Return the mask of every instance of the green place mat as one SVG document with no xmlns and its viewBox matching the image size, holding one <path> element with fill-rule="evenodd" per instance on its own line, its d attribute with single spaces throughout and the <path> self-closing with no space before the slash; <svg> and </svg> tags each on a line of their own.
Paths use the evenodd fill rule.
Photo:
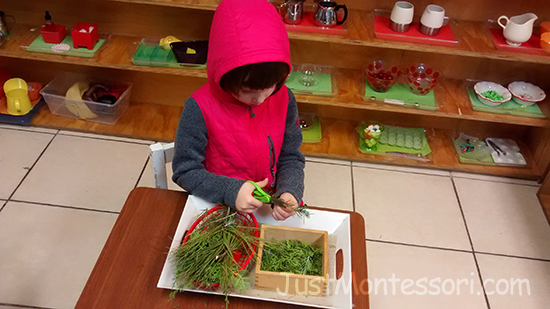
<svg viewBox="0 0 550 309">
<path fill-rule="evenodd" d="M 537 104 L 535 104 L 528 106 L 522 106 L 516 103 L 512 100 L 499 105 L 500 106 L 493 107 L 483 104 L 479 99 L 477 95 L 473 89 L 469 88 L 467 90 L 473 110 L 476 111 L 486 112 L 500 114 L 506 114 L 525 117 L 536 118 L 546 118 L 546 114 L 545 116 L 540 109 Z"/>
<path fill-rule="evenodd" d="M 365 98 L 369 99 L 374 96 L 377 99 L 391 99 L 403 101 L 409 103 L 402 106 L 413 107 L 425 110 L 437 110 L 437 107 L 435 101 L 434 91 L 430 91 L 427 95 L 417 95 L 411 92 L 407 85 L 399 83 L 397 83 L 393 86 L 386 92 L 376 92 L 371 88 L 367 79 L 365 79 Z M 418 105 L 414 104 L 418 102 Z"/>
<path fill-rule="evenodd" d="M 313 86 L 307 87 L 300 83 L 298 73 L 293 70 L 285 83 L 288 88 L 292 89 L 295 93 L 308 94 L 323 96 L 329 96 L 334 95 L 333 91 L 331 74 L 321 73 L 320 72 L 317 78 L 317 82 Z"/>
<path fill-rule="evenodd" d="M 418 149 L 402 147 L 394 145 L 385 144 L 378 142 L 376 145 L 377 148 L 376 151 L 370 150 L 366 146 L 363 132 L 367 125 L 363 121 L 357 128 L 357 132 L 359 135 L 359 150 L 364 153 L 371 154 L 384 154 L 390 152 L 394 152 L 408 154 L 420 154 L 421 156 L 425 156 L 431 153 L 431 148 L 430 148 L 425 134 L 425 130 L 421 128 L 404 128 L 388 126 L 385 126 L 385 130 L 392 128 L 400 130 L 414 134 L 415 133 L 421 133 L 422 139 L 422 148 Z"/>
<path fill-rule="evenodd" d="M 68 34 L 61 43 L 66 44 L 70 46 L 70 50 L 62 53 L 54 52 L 51 47 L 57 44 L 45 43 L 41 35 L 39 35 L 26 49 L 31 52 L 45 53 L 50 54 L 55 54 L 67 56 L 72 56 L 88 58 L 92 58 L 101 46 L 105 43 L 106 39 L 100 39 L 95 45 L 93 50 L 88 50 L 87 48 L 83 48 L 74 49 L 73 44 L 72 37 Z"/>
<path fill-rule="evenodd" d="M 309 128 L 305 129 L 302 129 L 303 142 L 306 143 L 316 143 L 320 142 L 322 138 L 322 134 L 320 118 L 316 117 Z"/>
<path fill-rule="evenodd" d="M 176 68 L 199 69 L 205 69 L 207 64 L 190 64 L 178 63 L 177 59 L 171 50 L 167 51 L 157 45 L 159 44 L 149 44 L 141 42 L 132 59 L 133 63 L 137 65 L 147 66 L 166 67 Z"/>
</svg>

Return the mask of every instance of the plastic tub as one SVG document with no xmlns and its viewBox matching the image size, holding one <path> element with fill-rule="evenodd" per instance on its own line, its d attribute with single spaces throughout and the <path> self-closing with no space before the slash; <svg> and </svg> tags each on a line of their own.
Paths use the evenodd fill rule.
<svg viewBox="0 0 550 309">
<path fill-rule="evenodd" d="M 44 87 L 40 92 L 43 96 L 52 114 L 107 124 L 111 125 L 115 124 L 126 109 L 128 109 L 132 84 L 127 82 L 122 82 L 101 78 L 97 78 L 75 73 L 62 73 Z M 66 97 L 67 91 L 78 82 L 87 82 L 85 83 L 100 82 L 109 85 L 124 85 L 128 87 L 122 93 L 114 104 L 100 103 L 93 101 Z"/>
</svg>

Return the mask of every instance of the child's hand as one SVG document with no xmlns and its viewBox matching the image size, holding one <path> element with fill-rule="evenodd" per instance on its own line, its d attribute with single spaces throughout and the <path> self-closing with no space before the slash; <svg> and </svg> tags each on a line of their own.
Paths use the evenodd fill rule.
<svg viewBox="0 0 550 309">
<path fill-rule="evenodd" d="M 291 208 L 286 208 L 278 206 L 274 206 L 272 213 L 273 218 L 279 221 L 280 220 L 285 220 L 290 217 L 294 215 L 295 213 L 294 209 L 298 207 L 299 205 L 295 198 L 292 194 L 284 192 L 279 198 L 280 199 L 284 202 L 291 206 Z"/>
<path fill-rule="evenodd" d="M 248 213 L 252 213 L 258 208 L 262 207 L 265 204 L 263 203 L 252 196 L 253 192 L 255 189 L 254 185 L 246 181 L 241 187 L 237 195 L 235 206 L 237 211 L 242 212 Z M 262 188 L 268 185 L 268 178 L 266 178 L 257 184 Z"/>
</svg>

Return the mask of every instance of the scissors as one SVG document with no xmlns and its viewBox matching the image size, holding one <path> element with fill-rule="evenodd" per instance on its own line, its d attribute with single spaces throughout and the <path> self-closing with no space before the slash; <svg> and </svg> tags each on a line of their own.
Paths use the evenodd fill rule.
<svg viewBox="0 0 550 309">
<path fill-rule="evenodd" d="M 283 201 L 277 198 L 273 197 L 262 189 L 258 184 L 253 181 L 250 180 L 246 181 L 254 185 L 255 189 L 253 192 L 253 196 L 257 199 L 263 203 L 270 204 L 274 204 L 278 206 L 285 207 L 286 209 L 287 205 L 284 201 Z"/>
</svg>

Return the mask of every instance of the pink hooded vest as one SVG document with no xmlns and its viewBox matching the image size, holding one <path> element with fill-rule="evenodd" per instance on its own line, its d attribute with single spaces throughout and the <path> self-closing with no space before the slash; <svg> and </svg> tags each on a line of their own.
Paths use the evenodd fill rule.
<svg viewBox="0 0 550 309">
<path fill-rule="evenodd" d="M 218 6 L 211 26 L 207 64 L 208 83 L 192 94 L 201 109 L 207 129 L 208 142 L 204 164 L 207 170 L 216 174 L 247 180 L 260 181 L 268 177 L 270 186 L 274 188 L 277 162 L 283 142 L 289 98 L 288 90 L 285 86 L 259 106 L 249 107 L 221 89 L 219 82 L 224 74 L 237 67 L 253 63 L 277 61 L 286 63 L 290 66 L 290 54 L 288 37 L 285 27 L 273 5 L 266 0 L 223 0 Z"/>
</svg>

